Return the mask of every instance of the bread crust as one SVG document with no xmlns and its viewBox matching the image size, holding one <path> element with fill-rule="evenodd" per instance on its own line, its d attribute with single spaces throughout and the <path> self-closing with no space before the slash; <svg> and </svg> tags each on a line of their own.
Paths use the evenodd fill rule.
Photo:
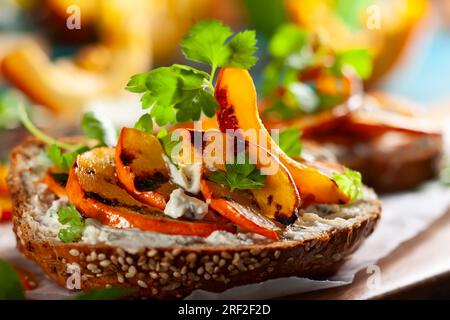
<svg viewBox="0 0 450 320">
<path fill-rule="evenodd" d="M 334 229 L 312 239 L 289 241 L 279 241 L 267 244 L 228 246 L 201 245 L 148 248 L 136 253 L 129 253 L 120 248 L 105 244 L 64 243 L 55 240 L 41 239 L 35 235 L 23 216 L 27 214 L 28 206 L 34 191 L 25 189 L 23 172 L 18 164 L 22 161 L 27 161 L 26 150 L 32 147 L 44 148 L 44 144 L 33 138 L 29 138 L 13 150 L 11 157 L 11 167 L 8 181 L 13 203 L 13 224 L 19 250 L 28 258 L 36 262 L 48 277 L 59 285 L 65 287 L 70 274 L 67 269 L 69 264 L 77 264 L 81 273 L 81 287 L 83 291 L 110 286 L 139 288 L 134 295 L 138 297 L 155 298 L 183 298 L 196 289 L 219 292 L 235 286 L 259 282 L 274 278 L 292 276 L 315 278 L 322 278 L 335 273 L 349 255 L 356 250 L 373 231 L 381 215 L 381 204 L 375 199 L 369 212 L 365 212 L 348 226 Z M 47 191 L 50 198 L 57 198 L 51 192 Z"/>
<path fill-rule="evenodd" d="M 414 188 L 426 181 L 435 177 L 439 171 L 439 163 L 442 157 L 443 151 L 443 146 L 442 137 L 430 135 L 419 136 L 403 134 L 401 138 L 405 141 L 400 145 L 393 147 L 386 147 L 382 144 L 378 145 L 378 140 L 368 144 L 365 148 L 367 151 L 363 153 L 359 152 L 357 147 L 345 149 L 347 150 L 336 154 L 339 162 L 355 170 L 361 172 L 365 184 L 373 188 L 380 193 L 387 193 L 410 189 Z"/>
</svg>

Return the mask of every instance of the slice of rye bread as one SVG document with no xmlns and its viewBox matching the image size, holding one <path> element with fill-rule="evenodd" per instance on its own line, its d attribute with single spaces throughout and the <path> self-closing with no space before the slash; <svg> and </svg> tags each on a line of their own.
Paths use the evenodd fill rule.
<svg viewBox="0 0 450 320">
<path fill-rule="evenodd" d="M 371 142 L 364 145 L 356 145 L 352 147 L 335 146 L 331 146 L 331 150 L 334 150 L 338 161 L 352 169 L 359 171 L 362 174 L 364 183 L 373 188 L 380 193 L 387 193 L 410 189 L 416 187 L 426 181 L 435 177 L 439 171 L 439 163 L 443 154 L 443 142 L 441 136 L 424 135 L 420 136 L 396 132 L 392 132 L 383 135 Z"/>
<path fill-rule="evenodd" d="M 349 255 L 359 247 L 365 238 L 371 234 L 380 218 L 381 212 L 381 204 L 370 190 L 365 190 L 370 196 L 370 200 L 362 200 L 346 206 L 320 206 L 300 213 L 300 222 L 292 227 L 286 233 L 286 239 L 274 242 L 266 239 L 248 244 L 216 244 L 209 242 L 199 242 L 186 245 L 152 246 L 147 245 L 139 250 L 134 251 L 109 243 L 65 243 L 36 231 L 36 224 L 40 223 L 36 215 L 47 210 L 58 198 L 42 184 L 36 158 L 42 157 L 44 144 L 31 137 L 14 149 L 11 155 L 11 167 L 8 181 L 13 201 L 13 224 L 19 250 L 28 258 L 36 262 L 50 279 L 65 288 L 69 276 L 68 264 L 77 264 L 81 272 L 81 290 L 87 290 L 109 286 L 139 288 L 134 296 L 154 298 L 183 298 L 196 289 L 219 292 L 235 286 L 259 282 L 274 278 L 292 276 L 321 278 L 335 273 Z"/>
</svg>

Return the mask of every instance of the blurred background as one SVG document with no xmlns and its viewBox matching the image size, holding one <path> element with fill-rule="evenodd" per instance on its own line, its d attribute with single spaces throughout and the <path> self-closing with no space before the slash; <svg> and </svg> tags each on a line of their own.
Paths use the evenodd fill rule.
<svg viewBox="0 0 450 320">
<path fill-rule="evenodd" d="M 7 191 L 4 180 L 7 170 L 7 151 L 26 134 L 17 118 L 15 106 L 18 99 L 26 98 L 30 103 L 29 111 L 35 123 L 55 135 L 72 134 L 78 129 L 81 114 L 86 110 L 95 110 L 106 114 L 118 125 L 132 124 L 140 112 L 138 97 L 126 93 L 124 87 L 131 75 L 165 64 L 183 61 L 178 44 L 191 25 L 200 19 L 211 18 L 222 20 L 236 31 L 248 27 L 257 30 L 260 62 L 251 72 L 258 82 L 259 76 L 268 59 L 265 48 L 271 36 L 280 24 L 291 22 L 318 33 L 334 50 L 367 48 L 374 56 L 374 71 L 365 84 L 366 89 L 387 91 L 402 96 L 427 109 L 443 110 L 450 100 L 450 0 L 229 0 L 223 1 L 205 0 L 0 0 L 0 164 L 0 208 L 4 212 L 3 219 L 8 217 Z"/>
</svg>

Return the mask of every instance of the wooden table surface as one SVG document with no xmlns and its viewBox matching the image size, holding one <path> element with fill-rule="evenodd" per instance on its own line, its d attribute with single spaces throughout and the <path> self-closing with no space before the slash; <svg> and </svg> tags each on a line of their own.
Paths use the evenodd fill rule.
<svg viewBox="0 0 450 320">
<path fill-rule="evenodd" d="M 445 298 L 450 299 L 450 209 L 446 214 L 434 223 L 426 230 L 414 238 L 404 243 L 389 255 L 376 263 L 380 271 L 379 284 L 376 289 L 367 284 L 373 274 L 364 269 L 357 274 L 352 284 L 345 286 L 317 291 L 305 294 L 289 296 L 288 299 L 410 299 Z"/>
</svg>

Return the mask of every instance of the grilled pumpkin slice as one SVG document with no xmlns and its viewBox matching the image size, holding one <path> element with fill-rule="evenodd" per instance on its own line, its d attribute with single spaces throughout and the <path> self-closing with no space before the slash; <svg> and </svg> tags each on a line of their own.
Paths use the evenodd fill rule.
<svg viewBox="0 0 450 320">
<path fill-rule="evenodd" d="M 215 90 L 215 97 L 220 107 L 217 113 L 218 122 L 221 130 L 226 131 L 227 129 L 236 130 L 241 129 L 245 131 L 249 129 L 257 130 L 260 138 L 259 144 L 265 145 L 277 155 L 278 155 L 281 162 L 288 170 L 292 176 L 303 200 L 309 203 L 313 202 L 318 203 L 348 203 L 350 199 L 337 185 L 330 176 L 316 168 L 298 162 L 286 155 L 273 140 L 262 123 L 258 113 L 257 100 L 256 92 L 253 81 L 247 70 L 235 68 L 223 68 L 220 72 Z"/>
<path fill-rule="evenodd" d="M 176 187 L 169 180 L 169 173 L 163 158 L 163 151 L 160 142 L 155 136 L 148 134 L 136 129 L 127 128 L 123 128 L 120 135 L 115 151 L 116 173 L 120 182 L 127 191 L 136 199 L 151 206 L 164 210 L 171 193 Z"/>
<path fill-rule="evenodd" d="M 244 229 L 249 231 L 277 241 L 283 228 L 278 223 L 260 213 L 261 210 L 255 201 L 253 196 L 250 191 L 243 190 L 232 192 L 226 188 L 216 183 L 202 179 L 201 186 L 201 192 L 210 204 L 211 208 L 215 210 L 223 216 Z"/>
<path fill-rule="evenodd" d="M 212 167 L 218 170 L 225 171 L 224 162 L 230 160 L 230 156 L 237 155 L 239 149 L 246 149 L 244 151 L 265 177 L 264 185 L 262 188 L 249 190 L 254 200 L 258 205 L 260 213 L 271 219 L 276 220 L 285 224 L 289 224 L 296 220 L 296 214 L 301 203 L 301 201 L 298 191 L 290 174 L 284 165 L 278 161 L 278 159 L 265 149 L 259 146 L 238 138 L 242 144 L 242 147 L 238 147 L 236 136 L 227 135 L 217 130 L 197 131 L 191 130 L 191 135 L 190 142 L 197 141 L 202 141 L 201 145 L 202 159 L 206 162 L 204 168 Z M 193 149 L 198 150 L 199 146 L 194 145 Z M 227 154 L 227 150 L 231 153 Z"/>
<path fill-rule="evenodd" d="M 150 231 L 168 234 L 196 236 L 206 237 L 216 230 L 236 231 L 232 225 L 214 222 L 210 222 L 205 219 L 201 221 L 196 221 L 184 219 L 172 219 L 168 217 L 160 210 L 140 202 L 129 195 L 127 191 L 120 186 L 115 174 L 115 152 L 114 148 L 100 147 L 81 154 L 72 168 L 70 172 L 66 188 L 69 199 L 80 211 L 84 216 L 96 219 L 106 225 L 117 228 L 136 228 L 146 231 Z"/>
</svg>

